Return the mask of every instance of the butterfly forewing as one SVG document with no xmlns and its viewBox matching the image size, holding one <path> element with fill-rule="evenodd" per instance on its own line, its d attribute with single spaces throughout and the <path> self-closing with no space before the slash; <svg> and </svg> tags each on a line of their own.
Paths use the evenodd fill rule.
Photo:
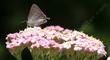
<svg viewBox="0 0 110 60">
<path fill-rule="evenodd" d="M 28 17 L 27 25 L 30 26 L 34 27 L 32 26 L 38 26 L 46 22 L 47 20 L 46 21 L 47 17 L 46 16 L 36 4 L 33 4 L 30 10 Z"/>
</svg>

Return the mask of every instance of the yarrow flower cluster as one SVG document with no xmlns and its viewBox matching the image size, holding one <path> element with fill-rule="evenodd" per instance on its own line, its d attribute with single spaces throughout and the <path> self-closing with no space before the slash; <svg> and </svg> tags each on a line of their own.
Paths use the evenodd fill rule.
<svg viewBox="0 0 110 60">
<path fill-rule="evenodd" d="M 6 44 L 6 48 L 11 49 L 15 47 L 17 47 L 23 45 L 29 45 L 27 46 L 33 49 L 34 48 L 44 47 L 42 48 L 58 48 L 59 50 L 68 49 L 73 49 L 75 51 L 84 51 L 91 52 L 95 52 L 99 55 L 104 56 L 107 54 L 105 50 L 104 49 L 105 47 L 102 42 L 98 39 L 96 39 L 92 37 L 90 37 L 82 32 L 76 31 L 77 30 L 72 31 L 74 30 L 65 29 L 59 26 L 49 26 L 42 29 L 41 27 L 29 27 L 25 29 L 22 31 L 16 33 L 10 34 L 7 35 L 6 40 L 7 40 Z"/>
</svg>

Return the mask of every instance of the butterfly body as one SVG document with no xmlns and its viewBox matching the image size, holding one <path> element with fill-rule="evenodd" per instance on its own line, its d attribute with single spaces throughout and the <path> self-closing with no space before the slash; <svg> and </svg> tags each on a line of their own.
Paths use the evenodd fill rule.
<svg viewBox="0 0 110 60">
<path fill-rule="evenodd" d="M 48 21 L 46 20 L 50 18 L 46 17 L 46 16 L 36 4 L 33 4 L 30 10 L 28 17 L 27 26 L 32 27 L 36 26 L 36 27 L 41 25 L 42 24 L 46 23 Z"/>
</svg>

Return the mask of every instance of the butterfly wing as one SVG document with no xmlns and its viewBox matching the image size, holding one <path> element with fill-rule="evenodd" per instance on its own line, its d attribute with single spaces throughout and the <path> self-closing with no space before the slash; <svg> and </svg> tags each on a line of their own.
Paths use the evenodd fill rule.
<svg viewBox="0 0 110 60">
<path fill-rule="evenodd" d="M 27 26 L 33 26 L 31 27 L 36 26 L 38 26 L 42 24 L 47 22 L 46 18 L 47 20 L 47 17 L 46 16 L 36 4 L 33 4 L 30 10 L 28 17 Z"/>
</svg>

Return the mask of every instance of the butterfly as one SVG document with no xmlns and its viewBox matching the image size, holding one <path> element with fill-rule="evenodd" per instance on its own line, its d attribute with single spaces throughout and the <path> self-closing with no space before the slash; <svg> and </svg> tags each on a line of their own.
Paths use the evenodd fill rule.
<svg viewBox="0 0 110 60">
<path fill-rule="evenodd" d="M 36 4 L 32 4 L 28 17 L 27 26 L 32 27 L 36 26 L 37 27 L 41 25 L 42 24 L 46 23 L 48 19 L 49 20 L 51 18 L 46 17 L 46 16 Z"/>
</svg>

